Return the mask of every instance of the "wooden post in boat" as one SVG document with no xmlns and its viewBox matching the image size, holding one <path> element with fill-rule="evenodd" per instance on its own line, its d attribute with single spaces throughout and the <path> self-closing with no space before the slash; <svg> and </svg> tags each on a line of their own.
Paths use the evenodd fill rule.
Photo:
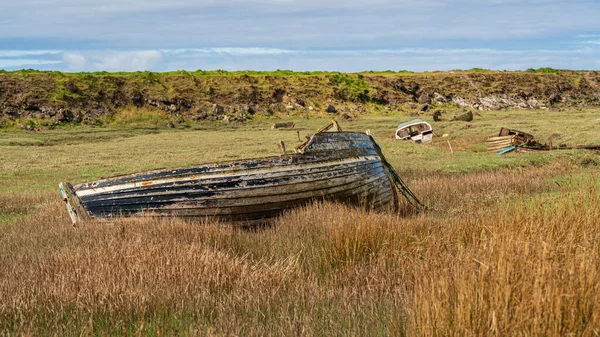
<svg viewBox="0 0 600 337">
<path fill-rule="evenodd" d="M 283 141 L 280 141 L 279 145 L 281 154 L 282 156 L 286 154 L 285 145 Z"/>
</svg>

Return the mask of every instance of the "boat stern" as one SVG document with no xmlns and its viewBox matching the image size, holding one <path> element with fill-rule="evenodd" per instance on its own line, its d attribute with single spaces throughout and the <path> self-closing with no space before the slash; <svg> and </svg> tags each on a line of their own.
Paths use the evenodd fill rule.
<svg viewBox="0 0 600 337">
<path fill-rule="evenodd" d="M 66 205 L 68 213 L 74 226 L 80 224 L 83 218 L 88 218 L 87 213 L 83 208 L 79 199 L 74 190 L 72 185 L 68 183 L 64 182 L 59 184 L 59 188 L 63 199 Z"/>
</svg>

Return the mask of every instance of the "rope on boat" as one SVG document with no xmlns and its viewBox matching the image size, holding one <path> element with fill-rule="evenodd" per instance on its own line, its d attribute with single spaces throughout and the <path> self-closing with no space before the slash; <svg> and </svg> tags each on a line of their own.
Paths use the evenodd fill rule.
<svg viewBox="0 0 600 337">
<path fill-rule="evenodd" d="M 408 187 L 400 177 L 394 168 L 384 159 L 383 160 L 391 175 L 393 177 L 394 183 L 398 189 L 403 195 L 411 205 L 417 209 L 421 209 L 426 210 L 429 208 L 421 202 Z"/>
<path fill-rule="evenodd" d="M 426 210 L 429 208 L 419 200 L 404 182 L 400 177 L 396 170 L 393 167 L 386 159 L 378 143 L 374 140 L 372 136 L 370 135 L 376 145 L 376 150 L 389 173 L 392 176 L 394 184 L 398 190 L 413 207 L 419 210 Z"/>
</svg>

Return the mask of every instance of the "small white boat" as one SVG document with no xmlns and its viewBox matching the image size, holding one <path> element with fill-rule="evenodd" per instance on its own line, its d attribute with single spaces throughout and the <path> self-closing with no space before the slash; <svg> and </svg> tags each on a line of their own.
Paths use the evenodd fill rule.
<svg viewBox="0 0 600 337">
<path fill-rule="evenodd" d="M 415 119 L 399 124 L 396 131 L 396 139 L 403 140 L 411 140 L 416 143 L 431 143 L 433 135 L 432 126 L 428 123 L 421 119 Z"/>
</svg>

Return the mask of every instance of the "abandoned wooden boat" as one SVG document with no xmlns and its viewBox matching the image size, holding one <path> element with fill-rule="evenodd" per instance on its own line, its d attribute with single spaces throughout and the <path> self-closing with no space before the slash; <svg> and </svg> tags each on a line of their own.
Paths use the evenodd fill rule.
<svg viewBox="0 0 600 337">
<path fill-rule="evenodd" d="M 278 216 L 283 210 L 306 204 L 312 200 L 319 199 L 333 200 L 380 209 L 396 208 L 398 191 L 416 205 L 421 205 L 384 158 L 378 145 L 370 135 L 357 132 L 342 132 L 335 123 L 309 137 L 307 141 L 296 148 L 296 153 L 271 157 L 205 164 L 195 167 L 157 170 L 119 176 L 76 185 L 61 182 L 60 189 L 73 223 L 77 224 L 92 219 L 109 219 L 124 216 L 160 217 L 165 216 L 188 217 L 211 217 L 230 222 L 254 222 Z"/>
<path fill-rule="evenodd" d="M 431 143 L 433 135 L 432 126 L 428 123 L 421 119 L 415 119 L 399 124 L 396 131 L 396 139 L 403 140 L 411 140 L 416 143 Z"/>
</svg>

